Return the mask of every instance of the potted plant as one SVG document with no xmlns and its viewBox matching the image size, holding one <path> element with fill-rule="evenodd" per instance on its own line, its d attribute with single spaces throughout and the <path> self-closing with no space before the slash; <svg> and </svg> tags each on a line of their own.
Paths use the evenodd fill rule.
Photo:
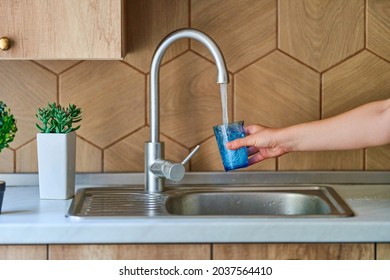
<svg viewBox="0 0 390 280">
<path fill-rule="evenodd" d="M 36 117 L 41 123 L 36 125 L 40 132 L 37 135 L 38 161 L 39 185 L 40 199 L 67 199 L 74 196 L 75 184 L 75 168 L 76 146 L 76 135 L 75 131 L 81 126 L 73 127 L 73 124 L 82 121 L 81 109 L 70 103 L 67 108 L 55 103 L 50 103 L 44 108 L 39 108 Z"/>
<path fill-rule="evenodd" d="M 11 113 L 9 108 L 7 108 L 7 105 L 2 101 L 0 101 L 0 154 L 3 149 L 8 147 L 11 142 L 13 141 L 17 131 L 16 121 L 14 117 Z M 5 183 L 4 181 L 0 181 L 0 212 L 1 214 L 2 203 L 4 195 L 5 189 Z"/>
</svg>

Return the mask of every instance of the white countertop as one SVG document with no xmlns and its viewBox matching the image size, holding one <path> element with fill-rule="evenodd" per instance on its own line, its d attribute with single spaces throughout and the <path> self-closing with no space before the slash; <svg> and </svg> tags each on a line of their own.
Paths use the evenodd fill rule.
<svg viewBox="0 0 390 280">
<path fill-rule="evenodd" d="M 74 244 L 81 243 L 85 244 L 98 243 L 217 243 L 242 242 L 390 242 L 390 185 L 332 185 L 351 207 L 355 214 L 355 217 L 339 218 L 204 218 L 191 219 L 178 217 L 167 219 L 163 217 L 130 218 L 114 219 L 95 219 L 75 221 L 65 217 L 72 200 L 39 200 L 38 186 L 7 186 L 3 203 L 2 213 L 0 217 L 0 244 Z"/>
</svg>

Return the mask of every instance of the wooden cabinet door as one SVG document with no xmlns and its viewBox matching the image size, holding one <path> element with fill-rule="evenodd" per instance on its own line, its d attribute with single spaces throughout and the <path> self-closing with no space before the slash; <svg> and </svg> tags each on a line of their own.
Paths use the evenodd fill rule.
<svg viewBox="0 0 390 280">
<path fill-rule="evenodd" d="M 47 260 L 47 245 L 0 245 L 0 260 Z"/>
<path fill-rule="evenodd" d="M 274 260 L 287 260 L 291 259 L 312 260 L 372 260 L 376 257 L 374 256 L 375 248 L 375 244 L 353 243 L 324 243 L 308 244 L 294 243 L 292 244 L 219 244 L 213 245 L 213 259 L 220 260 Z"/>
<path fill-rule="evenodd" d="M 390 243 L 380 243 L 376 244 L 377 248 L 376 253 L 376 259 L 381 260 L 390 260 Z"/>
<path fill-rule="evenodd" d="M 124 15 L 123 0 L 4 0 L 0 0 L 0 37 L 8 37 L 11 41 L 11 47 L 5 51 L 0 50 L 0 59 L 121 59 L 124 54 L 124 38 L 123 31 Z"/>
<path fill-rule="evenodd" d="M 210 259 L 211 255 L 211 245 L 207 244 L 133 244 L 129 245 L 49 245 L 49 260 L 86 260 L 90 259 L 101 260 L 165 260 L 179 260 L 183 259 L 192 260 L 199 260 Z"/>
</svg>

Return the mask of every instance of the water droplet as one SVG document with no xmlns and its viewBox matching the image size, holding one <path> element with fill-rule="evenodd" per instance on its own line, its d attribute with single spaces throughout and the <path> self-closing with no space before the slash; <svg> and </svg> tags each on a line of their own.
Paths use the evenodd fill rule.
<svg viewBox="0 0 390 280">
<path fill-rule="evenodd" d="M 272 201 L 267 204 L 270 206 L 272 206 L 275 202 L 276 201 Z"/>
</svg>

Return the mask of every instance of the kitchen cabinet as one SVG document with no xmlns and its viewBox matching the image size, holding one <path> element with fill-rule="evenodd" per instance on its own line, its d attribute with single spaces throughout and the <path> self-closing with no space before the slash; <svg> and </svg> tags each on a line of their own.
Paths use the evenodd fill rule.
<svg viewBox="0 0 390 280">
<path fill-rule="evenodd" d="M 376 249 L 377 254 L 376 259 L 381 260 L 390 260 L 390 243 L 378 243 L 377 246 L 377 251 Z"/>
<path fill-rule="evenodd" d="M 390 260 L 390 243 L 289 243 L 267 244 L 250 244 L 246 243 L 244 244 L 105 244 L 81 245 L 0 245 L 0 260 L 15 260 L 19 259 L 34 260 L 86 260 L 90 259 L 111 260 L 129 259 L 138 260 L 170 260 L 174 259 L 205 260 L 211 259 L 218 260 L 254 260 L 258 259 L 269 260 L 295 259 L 322 260 Z"/>
<path fill-rule="evenodd" d="M 0 248 L 0 260 L 47 260 L 47 245 L 1 245 Z"/>
<path fill-rule="evenodd" d="M 144 260 L 173 260 L 177 259 L 200 260 L 205 260 L 210 259 L 211 253 L 211 248 L 209 244 L 139 244 L 133 245 L 49 245 L 49 260 L 79 260 L 88 259 L 119 260 L 123 259 Z"/>
<path fill-rule="evenodd" d="M 32 1 L 22 0 L 1 0 L 0 5 L 0 48 L 5 49 L 0 51 L 0 59 L 57 59 L 121 59 L 124 55 L 124 0 L 37 0 Z M 11 44 L 6 44 L 8 38 Z"/>
<path fill-rule="evenodd" d="M 258 259 L 265 260 L 284 260 L 292 259 L 319 260 L 371 260 L 375 259 L 375 244 L 371 243 L 366 244 L 364 243 L 303 243 L 283 244 L 217 244 L 213 245 L 213 259 L 220 260 L 254 260 Z"/>
</svg>

